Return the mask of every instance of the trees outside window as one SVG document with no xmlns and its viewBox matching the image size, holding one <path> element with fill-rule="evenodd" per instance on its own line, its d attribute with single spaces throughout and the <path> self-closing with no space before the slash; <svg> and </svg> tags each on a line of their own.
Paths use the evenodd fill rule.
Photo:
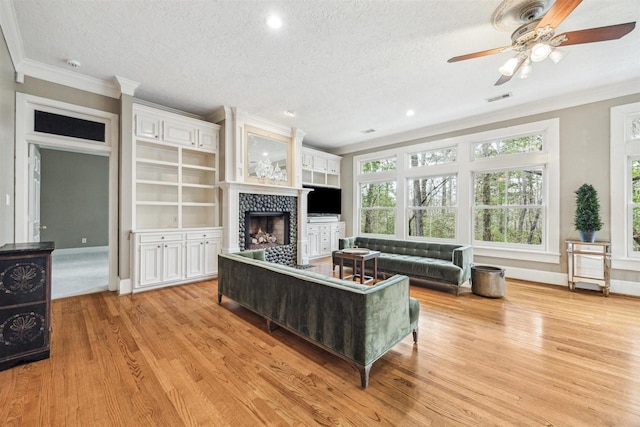
<svg viewBox="0 0 640 427">
<path fill-rule="evenodd" d="M 455 175 L 414 179 L 408 179 L 408 231 L 410 236 L 449 239 L 455 239 L 456 233 L 457 197 L 457 181 Z"/>
<path fill-rule="evenodd" d="M 543 170 L 539 168 L 530 170 L 514 170 L 498 172 L 477 172 L 474 176 L 474 240 L 489 242 L 496 242 L 535 245 L 542 245 L 542 232 L 544 228 L 543 203 Z"/>
<path fill-rule="evenodd" d="M 361 215 L 360 221 L 361 229 L 361 233 L 366 234 L 394 235 L 395 231 L 396 188 L 396 181 L 390 181 L 388 182 L 367 183 L 360 185 Z"/>
<path fill-rule="evenodd" d="M 631 203 L 632 219 L 632 251 L 637 253 L 640 252 L 640 159 L 632 159 L 631 174 L 631 185 L 632 193 L 631 197 L 632 201 Z M 638 120 L 638 127 L 640 127 L 640 120 Z"/>
</svg>

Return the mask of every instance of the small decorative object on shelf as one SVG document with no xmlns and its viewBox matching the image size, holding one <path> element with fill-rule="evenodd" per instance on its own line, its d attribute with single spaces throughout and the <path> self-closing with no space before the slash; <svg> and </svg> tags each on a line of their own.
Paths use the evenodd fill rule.
<svg viewBox="0 0 640 427">
<path fill-rule="evenodd" d="M 600 214 L 600 206 L 597 192 L 593 186 L 585 183 L 579 189 L 575 191 L 576 197 L 576 208 L 574 222 L 576 229 L 579 233 L 581 241 L 586 242 L 594 242 L 597 231 L 601 229 L 602 225 Z"/>
<path fill-rule="evenodd" d="M 604 296 L 609 296 L 610 290 L 610 274 L 611 250 L 609 242 L 586 242 L 567 240 L 568 274 L 568 284 L 569 290 L 574 291 L 577 283 L 597 284 L 602 290 Z"/>
</svg>

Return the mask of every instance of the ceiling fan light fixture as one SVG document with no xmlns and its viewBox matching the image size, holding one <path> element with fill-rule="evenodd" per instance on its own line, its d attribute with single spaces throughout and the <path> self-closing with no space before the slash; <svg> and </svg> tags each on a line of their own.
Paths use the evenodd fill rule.
<svg viewBox="0 0 640 427">
<path fill-rule="evenodd" d="M 513 75 L 518 64 L 518 59 L 517 57 L 513 57 L 508 60 L 507 60 L 505 64 L 499 68 L 499 72 L 503 75 L 507 76 L 511 76 Z"/>
<path fill-rule="evenodd" d="M 562 50 L 555 48 L 549 55 L 549 59 L 556 64 L 558 64 L 563 58 L 566 54 L 566 52 Z"/>
<path fill-rule="evenodd" d="M 521 69 L 519 76 L 520 79 L 527 79 L 532 70 L 531 61 L 528 57 Z"/>
<path fill-rule="evenodd" d="M 552 49 L 548 44 L 543 42 L 539 42 L 534 45 L 531 49 L 530 57 L 532 61 L 537 62 L 543 61 L 545 59 L 550 55 Z"/>
</svg>

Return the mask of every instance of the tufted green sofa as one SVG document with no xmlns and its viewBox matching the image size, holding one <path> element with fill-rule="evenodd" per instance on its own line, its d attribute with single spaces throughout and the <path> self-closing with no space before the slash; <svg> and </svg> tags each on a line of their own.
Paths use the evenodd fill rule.
<svg viewBox="0 0 640 427">
<path fill-rule="evenodd" d="M 265 261 L 263 249 L 242 252 L 219 255 L 218 288 L 218 303 L 222 302 L 223 295 L 266 318 L 268 330 L 272 330 L 274 325 L 279 325 L 351 363 L 359 371 L 363 388 L 368 386 L 369 372 L 372 364 L 411 332 L 416 343 L 420 303 L 409 295 L 409 281 L 406 276 L 396 275 L 373 286 L 368 286 L 315 273 Z"/>
<path fill-rule="evenodd" d="M 382 252 L 378 259 L 378 272 L 385 275 L 400 274 L 417 279 L 414 284 L 431 283 L 451 286 L 457 295 L 462 284 L 469 280 L 471 273 L 471 265 L 473 256 L 472 247 L 463 245 L 390 239 L 359 237 L 350 237 L 339 240 L 339 249 L 358 247 Z M 337 263 L 334 255 L 333 261 L 334 267 Z"/>
</svg>

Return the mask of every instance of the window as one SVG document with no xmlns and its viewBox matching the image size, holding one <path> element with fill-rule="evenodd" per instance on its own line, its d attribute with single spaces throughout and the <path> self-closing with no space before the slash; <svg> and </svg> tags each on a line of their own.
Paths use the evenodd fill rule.
<svg viewBox="0 0 640 427">
<path fill-rule="evenodd" d="M 394 156 L 386 158 L 379 159 L 366 161 L 361 163 L 360 172 L 364 174 L 381 172 L 385 171 L 396 170 L 396 157 Z"/>
<path fill-rule="evenodd" d="M 474 240 L 488 242 L 531 245 L 541 245 L 544 227 L 543 204 L 543 172 L 541 168 L 530 170 L 512 170 L 501 172 L 477 172 L 474 177 Z"/>
<path fill-rule="evenodd" d="M 409 168 L 428 166 L 432 166 L 442 164 L 454 163 L 456 160 L 457 151 L 455 147 L 449 147 L 447 148 L 432 150 L 411 154 L 409 158 Z"/>
<path fill-rule="evenodd" d="M 436 141 L 430 141 L 354 156 L 354 193 L 358 195 L 353 202 L 355 233 L 393 236 L 399 239 L 417 240 L 439 240 L 464 244 L 474 244 L 474 255 L 556 264 L 560 263 L 560 218 L 559 119 L 550 119 Z"/>
<path fill-rule="evenodd" d="M 456 235 L 457 195 L 457 181 L 455 175 L 424 178 L 408 179 L 408 228 L 409 236 L 449 239 L 455 239 Z"/>
<path fill-rule="evenodd" d="M 610 144 L 611 198 L 611 225 L 611 236 L 612 268 L 633 271 L 640 271 L 640 127 L 640 103 L 635 103 L 611 108 L 611 140 Z"/>
<path fill-rule="evenodd" d="M 634 253 L 640 252 L 640 159 L 632 159 L 631 176 L 631 187 L 632 191 L 631 200 L 632 222 L 631 240 L 632 248 L 631 248 Z"/>
<path fill-rule="evenodd" d="M 486 158 L 502 156 L 514 154 L 518 154 L 542 151 L 543 136 L 540 133 L 535 135 L 529 135 L 516 138 L 495 140 L 491 141 L 478 143 L 474 144 L 474 158 Z"/>
<path fill-rule="evenodd" d="M 395 231 L 396 186 L 396 182 L 390 181 L 388 182 L 366 183 L 360 184 L 360 198 L 361 202 L 360 215 L 360 231 L 364 234 L 370 234 L 393 235 Z"/>
</svg>

